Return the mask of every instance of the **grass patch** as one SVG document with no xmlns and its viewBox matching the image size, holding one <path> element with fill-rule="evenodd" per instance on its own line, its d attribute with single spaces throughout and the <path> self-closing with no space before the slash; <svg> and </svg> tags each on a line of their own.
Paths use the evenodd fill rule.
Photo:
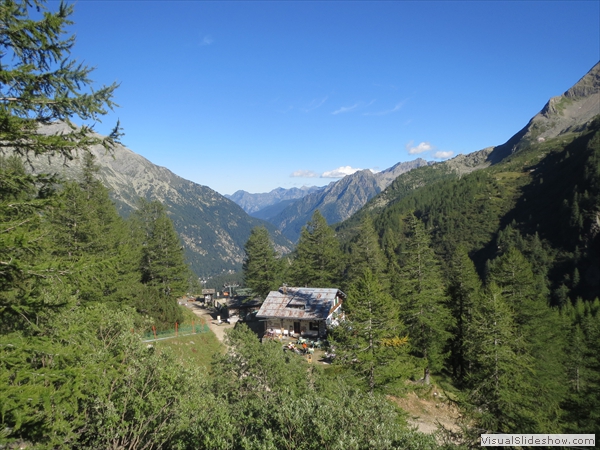
<svg viewBox="0 0 600 450">
<path fill-rule="evenodd" d="M 152 342 L 158 351 L 171 353 L 183 363 L 187 365 L 190 364 L 200 367 L 207 372 L 210 370 L 210 364 L 214 354 L 225 352 L 225 347 L 221 344 L 213 333 L 209 332 L 192 335 Z"/>
<path fill-rule="evenodd" d="M 199 324 L 203 324 L 206 322 L 205 321 L 192 312 L 188 307 L 180 305 L 180 307 L 182 311 L 183 317 L 183 321 L 180 325 L 190 326 L 193 324 L 197 325 Z"/>
</svg>

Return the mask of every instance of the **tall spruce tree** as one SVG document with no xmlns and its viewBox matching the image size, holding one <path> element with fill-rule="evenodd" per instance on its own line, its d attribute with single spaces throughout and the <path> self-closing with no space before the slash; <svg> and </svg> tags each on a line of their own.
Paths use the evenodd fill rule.
<svg viewBox="0 0 600 450">
<path fill-rule="evenodd" d="M 516 248 L 512 247 L 490 263 L 488 279 L 499 287 L 508 306 L 513 310 L 517 336 L 516 337 L 522 344 L 520 351 L 533 360 L 530 369 L 520 374 L 529 386 L 529 392 L 532 396 L 531 403 L 528 407 L 534 413 L 535 421 L 534 429 L 538 432 L 550 432 L 558 429 L 562 413 L 560 405 L 567 393 L 567 375 L 565 371 L 565 355 L 555 349 L 564 347 L 568 331 L 557 311 L 548 307 L 548 300 L 545 296 L 545 281 L 539 278 L 543 275 L 535 275 L 529 262 Z"/>
<path fill-rule="evenodd" d="M 519 335 L 514 313 L 504 297 L 499 287 L 492 282 L 473 305 L 472 325 L 466 338 L 466 357 L 471 363 L 467 371 L 466 382 L 469 387 L 469 400 L 473 407 L 471 414 L 479 433 L 492 432 L 510 433 L 525 432 L 535 429 L 536 413 L 532 407 L 531 400 L 534 393 L 526 373 L 532 369 L 532 358 L 525 351 L 525 343 Z"/>
<path fill-rule="evenodd" d="M 436 257 L 430 244 L 430 239 L 422 222 L 411 213 L 406 219 L 407 231 L 407 240 L 403 251 L 400 270 L 399 289 L 396 293 L 400 306 L 400 316 L 407 327 L 412 348 L 416 356 L 422 358 L 424 367 L 424 383 L 429 383 L 430 370 L 440 370 L 444 362 L 446 344 L 449 338 L 453 320 L 446 304 L 447 299 L 442 279 L 439 262 Z"/>
<path fill-rule="evenodd" d="M 131 271 L 131 267 L 126 268 L 127 250 L 130 245 L 124 221 L 118 214 L 114 204 L 109 198 L 108 191 L 96 177 L 99 170 L 94 161 L 94 155 L 85 151 L 83 158 L 83 170 L 78 182 L 65 182 L 60 194 L 61 206 L 54 209 L 49 216 L 52 227 L 51 233 L 53 244 L 52 255 L 65 265 L 66 277 L 72 287 L 71 294 L 76 294 L 82 301 L 108 301 L 115 292 L 126 271 Z"/>
<path fill-rule="evenodd" d="M 564 350 L 567 355 L 566 363 L 569 391 L 564 400 L 563 407 L 565 411 L 564 419 L 566 423 L 565 432 L 580 433 L 600 433 L 600 357 L 597 350 L 600 339 L 600 300 L 597 299 L 593 302 L 585 302 L 578 298 L 575 305 L 568 303 L 563 307 L 561 314 L 571 323 L 567 344 Z"/>
<path fill-rule="evenodd" d="M 276 289 L 281 283 L 281 263 L 277 258 L 277 254 L 273 249 L 267 229 L 264 227 L 256 227 L 252 229 L 251 234 L 244 247 L 246 254 L 243 265 L 243 269 L 245 285 L 251 289 L 257 294 L 264 298 L 267 296 L 270 291 Z"/>
<path fill-rule="evenodd" d="M 0 230 L 0 306 L 0 333 L 7 333 L 25 326 L 31 321 L 36 322 L 37 314 L 47 308 L 60 306 L 65 300 L 54 297 L 44 298 L 43 294 L 54 285 L 61 275 L 59 265 L 49 256 L 52 245 L 49 235 L 50 231 L 45 217 L 57 204 L 52 185 L 52 179 L 43 179 L 26 174 L 23 162 L 16 156 L 5 157 L 0 155 Z"/>
<path fill-rule="evenodd" d="M 334 232 L 328 225 L 325 219 L 317 209 L 311 219 L 303 229 L 295 251 L 295 257 L 292 264 L 291 277 L 292 283 L 298 286 L 325 287 L 335 286 L 339 282 L 341 266 L 341 251 Z"/>
</svg>

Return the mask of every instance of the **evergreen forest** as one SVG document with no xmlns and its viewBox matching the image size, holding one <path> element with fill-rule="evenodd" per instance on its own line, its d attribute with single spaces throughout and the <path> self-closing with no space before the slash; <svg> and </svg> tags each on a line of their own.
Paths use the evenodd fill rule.
<svg viewBox="0 0 600 450">
<path fill-rule="evenodd" d="M 569 134 L 527 146 L 490 167 L 460 177 L 423 166 L 396 180 L 385 192 L 387 207 L 368 206 L 344 223 L 331 228 L 318 210 L 303 229 L 294 253 L 282 257 L 275 252 L 266 228 L 254 228 L 245 247 L 244 283 L 261 297 L 285 283 L 297 286 L 340 287 L 348 296 L 344 306 L 346 320 L 330 331 L 329 344 L 335 356 L 330 366 L 311 364 L 272 341 L 263 343 L 243 324 L 232 329 L 207 369 L 141 339 L 147 329 L 166 329 L 186 319 L 177 299 L 198 288 L 171 220 L 161 203 L 140 198 L 136 209 L 124 220 L 97 177 L 98 166 L 88 148 L 101 144 L 110 153 L 122 134 L 119 122 L 107 138 L 98 137 L 92 129 L 114 105 L 118 85 L 94 86 L 93 69 L 70 58 L 75 38 L 67 33 L 75 12 L 72 5 L 34 0 L 2 0 L 0 4 L 0 448 L 86 449 L 422 449 L 479 447 L 480 433 L 600 433 L 600 134 L 600 117 Z M 424 435 L 410 426 L 408 415 L 392 400 L 412 391 L 427 397 L 439 392 L 461 412 L 458 427 Z M 77 154 L 85 161 L 79 180 L 65 180 L 52 173 L 34 174 L 26 169 L 40 158 L 59 155 L 67 162 Z M 68 124 L 69 133 L 39 134 L 39 127 L 58 122 Z"/>
</svg>

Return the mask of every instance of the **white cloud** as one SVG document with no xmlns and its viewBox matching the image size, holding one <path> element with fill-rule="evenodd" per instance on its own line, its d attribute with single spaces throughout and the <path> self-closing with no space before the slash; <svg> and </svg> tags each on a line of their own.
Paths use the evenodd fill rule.
<svg viewBox="0 0 600 450">
<path fill-rule="evenodd" d="M 407 145 L 406 143 L 406 148 L 409 154 L 418 154 L 429 151 L 433 150 L 433 146 L 428 142 L 423 142 L 419 143 L 416 147 L 414 146 L 413 145 L 413 141 L 410 141 Z"/>
<path fill-rule="evenodd" d="M 365 113 L 362 115 L 369 116 L 381 116 L 393 113 L 399 111 L 402 107 L 404 103 L 405 102 L 401 102 L 397 104 L 396 104 L 394 108 L 387 110 L 376 112 L 371 112 Z"/>
<path fill-rule="evenodd" d="M 308 106 L 305 108 L 301 110 L 304 112 L 309 112 L 314 110 L 318 108 L 324 104 L 327 100 L 328 96 L 323 97 L 325 98 L 320 99 L 316 99 L 312 100 Z"/>
<path fill-rule="evenodd" d="M 348 107 L 341 107 L 337 110 L 332 112 L 331 114 L 335 115 L 352 111 L 359 107 L 359 105 L 361 104 L 357 103 L 353 105 Z"/>
<path fill-rule="evenodd" d="M 201 46 L 206 46 L 211 45 L 214 41 L 214 40 L 211 36 L 207 35 L 206 34 L 200 43 Z"/>
<path fill-rule="evenodd" d="M 376 102 L 375 98 L 368 103 L 366 103 L 362 101 L 358 102 L 351 106 L 346 107 L 344 105 L 330 114 L 335 115 L 342 113 L 350 112 L 355 110 L 359 108 L 364 108 L 369 106 Z"/>
<path fill-rule="evenodd" d="M 364 169 L 357 168 L 353 168 L 350 166 L 343 166 L 336 169 L 329 171 L 324 172 L 321 176 L 321 178 L 342 178 L 346 176 L 354 173 Z"/>
<path fill-rule="evenodd" d="M 452 156 L 453 156 L 454 152 L 452 151 L 436 151 L 432 156 L 437 159 L 446 159 Z"/>
<path fill-rule="evenodd" d="M 289 175 L 292 177 L 313 178 L 319 177 L 319 176 L 316 172 L 309 170 L 298 170 Z"/>
</svg>

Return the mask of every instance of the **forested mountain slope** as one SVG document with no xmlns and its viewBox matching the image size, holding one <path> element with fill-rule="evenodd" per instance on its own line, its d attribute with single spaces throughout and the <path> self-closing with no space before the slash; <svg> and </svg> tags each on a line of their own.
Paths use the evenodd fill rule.
<svg viewBox="0 0 600 450">
<path fill-rule="evenodd" d="M 600 111 L 600 62 L 572 87 L 562 95 L 551 98 L 539 113 L 531 119 L 529 123 L 502 145 L 487 148 L 465 155 L 460 155 L 450 160 L 410 171 L 397 177 L 390 186 L 367 203 L 364 208 L 344 226 L 358 223 L 360 217 L 368 211 L 375 213 L 400 200 L 413 191 L 430 184 L 446 179 L 458 178 L 471 172 L 488 167 L 501 161 L 510 155 L 537 143 L 541 143 L 558 136 L 583 130 Z"/>
<path fill-rule="evenodd" d="M 99 178 L 109 188 L 111 197 L 116 203 L 120 213 L 126 217 L 135 208 L 139 197 L 162 202 L 166 207 L 185 248 L 187 259 L 197 276 L 208 276 L 230 270 L 238 270 L 242 263 L 244 255 L 243 247 L 254 226 L 266 226 L 269 230 L 278 250 L 282 253 L 290 252 L 292 244 L 272 225 L 247 215 L 238 205 L 209 188 L 184 179 L 176 175 L 166 168 L 155 165 L 146 159 L 121 145 L 116 145 L 112 154 L 107 154 L 101 146 L 92 146 L 91 151 L 95 156 L 100 169 Z M 45 157 L 32 160 L 36 173 L 47 172 L 57 173 L 68 179 L 75 179 L 81 173 L 81 162 L 79 158 L 67 162 L 65 167 L 62 159 Z M 66 124 L 57 123 L 43 128 L 43 133 L 50 134 L 65 131 Z"/>
<path fill-rule="evenodd" d="M 502 252 L 502 239 L 525 239 L 519 244 L 525 252 L 543 252 L 540 263 L 548 274 L 553 302 L 562 303 L 569 294 L 589 299 L 600 296 L 600 170 L 598 164 L 600 157 L 599 117 L 600 111 L 600 67 L 598 63 L 588 74 L 562 96 L 551 99 L 541 112 L 505 144 L 431 166 L 417 169 L 398 177 L 389 188 L 372 200 L 357 214 L 337 229 L 342 240 L 350 241 L 361 218 L 368 215 L 375 218 L 376 227 L 383 244 L 395 248 L 398 244 L 396 236 L 401 234 L 403 217 L 411 211 L 424 221 L 431 233 L 436 250 L 447 261 L 458 246 L 466 247 L 483 275 L 486 262 Z M 455 169 L 460 165 L 480 169 L 469 173 Z"/>
<path fill-rule="evenodd" d="M 567 134 L 527 147 L 498 164 L 459 178 L 442 179 L 410 192 L 395 203 L 377 214 L 376 226 L 384 242 L 401 232 L 401 218 L 411 211 L 424 221 L 431 232 L 438 253 L 449 260 L 454 250 L 461 245 L 467 248 L 483 274 L 485 261 L 492 258 L 500 251 L 498 239 L 512 239 L 510 234 L 517 231 L 527 239 L 533 239 L 549 254 L 543 258 L 554 259 L 554 263 L 545 260 L 554 292 L 565 285 L 584 297 L 592 299 L 599 295 L 600 268 L 597 263 L 599 258 L 600 184 L 598 165 L 600 158 L 599 120 L 595 119 L 583 132 Z M 572 275 L 576 268 L 581 275 L 578 283 L 573 282 Z M 502 233 L 508 229 L 512 230 L 506 237 Z"/>
</svg>

